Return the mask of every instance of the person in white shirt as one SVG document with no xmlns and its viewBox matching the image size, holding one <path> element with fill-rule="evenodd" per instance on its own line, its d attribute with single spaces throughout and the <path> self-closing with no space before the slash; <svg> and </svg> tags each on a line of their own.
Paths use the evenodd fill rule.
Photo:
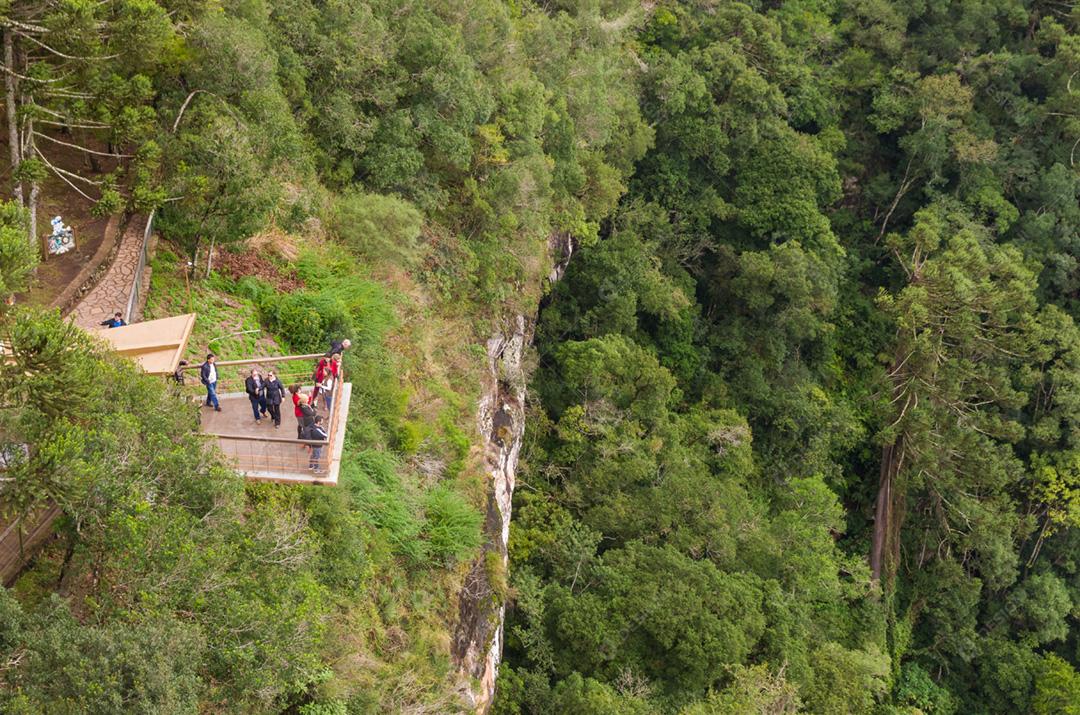
<svg viewBox="0 0 1080 715">
<path fill-rule="evenodd" d="M 216 357 L 213 353 L 209 353 L 206 358 L 200 369 L 200 377 L 202 384 L 207 388 L 207 396 L 205 406 L 213 406 L 216 411 L 220 412 L 221 410 L 216 393 L 217 375 L 215 364 Z"/>
<path fill-rule="evenodd" d="M 320 390 L 319 394 L 321 395 L 328 414 L 332 413 L 332 407 L 337 378 L 331 370 L 326 370 L 324 376 L 323 380 L 319 385 Z"/>
</svg>

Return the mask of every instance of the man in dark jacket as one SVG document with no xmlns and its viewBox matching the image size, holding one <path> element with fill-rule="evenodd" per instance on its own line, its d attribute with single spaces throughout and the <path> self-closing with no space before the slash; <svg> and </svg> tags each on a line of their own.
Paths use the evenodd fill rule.
<svg viewBox="0 0 1080 715">
<path fill-rule="evenodd" d="M 245 388 L 250 400 L 256 424 L 261 424 L 261 416 L 267 415 L 267 405 L 264 393 L 265 387 L 264 381 L 258 369 L 252 369 L 250 374 L 245 381 Z"/>
<path fill-rule="evenodd" d="M 200 369 L 200 380 L 207 390 L 207 396 L 205 406 L 213 406 L 216 411 L 220 412 L 221 410 L 216 393 L 217 379 L 217 371 L 215 365 L 216 357 L 213 353 L 209 353 L 206 358 Z"/>
<path fill-rule="evenodd" d="M 327 441 L 328 435 L 323 424 L 323 417 L 319 415 L 314 417 L 312 424 L 305 433 L 305 438 L 309 440 Z M 324 471 L 321 467 L 320 460 L 321 454 L 323 449 L 322 445 L 308 445 L 311 451 L 309 463 L 309 468 L 316 473 L 320 473 Z"/>
<path fill-rule="evenodd" d="M 281 422 L 281 415 L 280 408 L 286 389 L 277 377 L 274 371 L 270 370 L 267 376 L 264 393 L 267 409 L 273 421 L 275 429 L 279 427 Z"/>
<path fill-rule="evenodd" d="M 350 347 L 351 347 L 351 341 L 347 339 L 337 341 L 332 341 L 330 350 L 325 353 L 323 357 L 328 359 L 336 353 L 342 353 Z"/>
</svg>

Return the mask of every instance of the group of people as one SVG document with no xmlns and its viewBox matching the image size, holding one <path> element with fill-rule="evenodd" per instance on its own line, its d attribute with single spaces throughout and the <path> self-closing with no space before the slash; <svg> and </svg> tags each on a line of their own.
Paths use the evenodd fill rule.
<svg viewBox="0 0 1080 715">
<path fill-rule="evenodd" d="M 286 391 L 291 394 L 297 425 L 297 439 L 313 442 L 325 442 L 328 438 L 324 416 L 316 413 L 321 399 L 327 415 L 331 414 L 334 400 L 342 372 L 341 365 L 343 351 L 352 346 L 348 339 L 333 342 L 329 351 L 319 359 L 312 377 L 314 385 L 310 394 L 303 393 L 301 384 L 295 384 L 285 387 L 273 370 L 268 370 L 264 376 L 258 368 L 253 368 L 245 380 L 245 390 L 250 402 L 255 423 L 261 425 L 263 419 L 269 417 L 275 428 L 279 428 L 281 423 L 281 407 Z M 209 353 L 200 370 L 200 379 L 207 391 L 205 406 L 221 411 L 217 393 L 218 378 L 215 354 Z M 319 462 L 322 452 L 322 444 L 303 445 L 311 451 L 309 467 L 315 474 L 323 471 Z"/>
<path fill-rule="evenodd" d="M 245 390 L 249 398 L 256 424 L 261 424 L 263 417 L 269 416 L 276 428 L 280 427 L 281 420 L 280 406 L 284 399 L 285 389 L 273 370 L 269 370 L 265 376 L 265 378 L 257 368 L 251 370 L 249 375 L 245 380 Z"/>
</svg>

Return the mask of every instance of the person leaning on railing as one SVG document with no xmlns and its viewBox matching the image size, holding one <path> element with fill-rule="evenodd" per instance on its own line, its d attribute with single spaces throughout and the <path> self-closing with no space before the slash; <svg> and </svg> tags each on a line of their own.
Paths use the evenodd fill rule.
<svg viewBox="0 0 1080 715">
<path fill-rule="evenodd" d="M 339 341 L 332 341 L 330 349 L 324 354 L 323 358 L 329 358 L 336 354 L 342 354 L 343 352 L 351 347 L 351 341 L 347 339 Z"/>
<path fill-rule="evenodd" d="M 334 356 L 337 360 L 337 362 L 332 361 L 323 372 L 323 376 L 319 386 L 319 394 L 323 396 L 323 401 L 329 414 L 332 410 L 334 392 L 340 372 L 340 354 Z"/>
<path fill-rule="evenodd" d="M 312 377 L 314 384 L 311 400 L 312 407 L 317 407 L 321 386 L 328 368 L 333 367 L 334 378 L 338 378 L 341 358 L 343 352 L 351 347 L 351 340 L 346 339 L 338 341 L 332 341 L 330 349 L 318 361 Z M 335 357 L 337 364 L 332 365 Z"/>
</svg>

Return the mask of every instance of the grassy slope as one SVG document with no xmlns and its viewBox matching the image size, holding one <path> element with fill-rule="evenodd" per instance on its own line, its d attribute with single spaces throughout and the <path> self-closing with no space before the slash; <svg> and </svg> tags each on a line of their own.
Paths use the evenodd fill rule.
<svg viewBox="0 0 1080 715">
<path fill-rule="evenodd" d="M 250 493 L 299 491 L 313 522 L 326 531 L 327 578 L 356 573 L 333 584 L 336 598 L 324 656 L 331 669 L 316 693 L 317 701 L 334 706 L 348 702 L 357 711 L 394 711 L 417 706 L 437 712 L 454 711 L 456 702 L 450 656 L 450 630 L 473 535 L 474 522 L 445 530 L 445 518 L 435 524 L 436 495 L 447 489 L 471 504 L 477 533 L 485 489 L 475 450 L 475 414 L 484 354 L 467 319 L 450 315 L 462 310 L 432 301 L 426 288 L 395 268 L 371 272 L 352 263 L 337 245 L 316 242 L 307 246 L 316 264 L 346 260 L 346 277 L 323 279 L 327 285 L 361 272 L 390 307 L 394 320 L 378 345 L 355 348 L 347 364 L 355 388 L 340 486 L 337 490 L 273 486 L 248 487 Z M 147 318 L 195 311 L 198 317 L 189 348 L 189 359 L 200 360 L 208 342 L 223 359 L 289 353 L 287 341 L 276 338 L 263 326 L 259 307 L 235 282 L 216 274 L 190 285 L 184 278 L 184 261 L 165 243 L 155 255 Z M 459 554 L 449 555 L 438 545 L 447 539 L 465 544 Z M 279 256 L 276 261 L 283 270 L 292 270 L 295 264 Z M 359 538 L 349 537 L 351 526 L 358 527 Z M 262 332 L 231 335 L 257 329 Z"/>
<path fill-rule="evenodd" d="M 168 244 L 161 244 L 152 261 L 153 270 L 145 315 L 146 320 L 192 312 L 196 312 L 196 322 L 185 357 L 190 361 L 202 362 L 207 347 L 229 358 L 251 357 L 280 354 L 284 352 L 271 336 L 263 332 L 235 335 L 238 333 L 260 329 L 257 308 L 251 300 L 221 291 L 222 281 L 216 278 L 191 285 L 185 278 L 183 267 L 186 261 L 178 256 Z"/>
</svg>

